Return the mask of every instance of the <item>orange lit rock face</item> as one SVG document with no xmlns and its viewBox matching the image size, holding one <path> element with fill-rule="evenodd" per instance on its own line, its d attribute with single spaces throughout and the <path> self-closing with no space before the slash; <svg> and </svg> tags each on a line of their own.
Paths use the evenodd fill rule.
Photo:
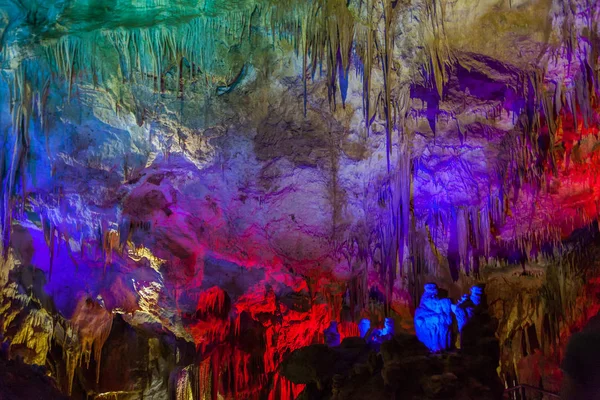
<svg viewBox="0 0 600 400">
<path fill-rule="evenodd" d="M 593 225 L 598 218 L 598 122 L 598 5 L 583 1 L 460 2 L 430 1 L 365 3 L 360 1 L 265 2 L 261 0 L 217 1 L 200 8 L 188 1 L 113 2 L 102 4 L 72 0 L 52 4 L 0 1 L 0 136 L 1 232 L 4 261 L 0 274 L 0 334 L 10 357 L 46 366 L 62 391 L 78 398 L 124 393 L 132 398 L 164 398 L 175 385 L 178 399 L 219 397 L 285 399 L 297 396 L 304 386 L 291 384 L 278 371 L 279 364 L 294 350 L 323 341 L 323 331 L 336 319 L 341 338 L 357 335 L 357 321 L 367 316 L 377 328 L 391 315 L 399 331 L 411 331 L 413 315 L 425 282 L 436 281 L 456 301 L 473 283 L 486 282 L 502 348 L 501 375 L 505 382 L 538 382 L 545 374 L 550 388 L 566 338 L 596 311 Z"/>
</svg>

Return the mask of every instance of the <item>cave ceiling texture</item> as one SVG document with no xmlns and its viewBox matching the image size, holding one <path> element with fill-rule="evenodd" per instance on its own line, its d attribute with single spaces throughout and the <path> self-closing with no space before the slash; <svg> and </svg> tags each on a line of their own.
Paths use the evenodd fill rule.
<svg viewBox="0 0 600 400">
<path fill-rule="evenodd" d="M 413 317 L 427 282 L 435 282 L 454 302 L 476 284 L 484 284 L 490 313 L 497 321 L 498 358 L 490 367 L 505 388 L 525 383 L 557 393 L 561 379 L 560 364 L 568 338 L 600 310 L 600 285 L 598 221 L 600 214 L 600 2 L 589 0 L 0 0 L 0 338 L 2 353 L 0 399 L 173 399 L 177 400 L 256 399 L 388 399 L 404 390 L 394 379 L 382 346 L 383 363 L 373 351 L 365 365 L 349 360 L 343 350 L 323 347 L 325 330 L 336 320 L 341 338 L 358 336 L 358 321 L 368 317 L 376 328 L 392 317 L 397 334 L 414 335 Z M 354 368 L 343 384 L 340 372 L 327 382 L 327 362 L 304 373 L 285 358 L 302 348 L 318 351 Z M 424 385 L 401 399 L 457 398 L 485 399 L 471 383 L 469 395 L 441 395 L 462 374 L 455 370 L 435 375 L 446 389 Z M 327 386 L 334 397 L 321 397 Z M 457 352 L 437 357 L 463 357 Z"/>
</svg>

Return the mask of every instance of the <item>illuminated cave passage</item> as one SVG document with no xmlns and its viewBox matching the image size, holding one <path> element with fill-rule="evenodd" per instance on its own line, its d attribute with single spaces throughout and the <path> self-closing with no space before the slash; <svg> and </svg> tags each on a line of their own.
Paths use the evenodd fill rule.
<svg viewBox="0 0 600 400">
<path fill-rule="evenodd" d="M 583 329 L 593 335 L 594 316 L 600 311 L 600 97 L 600 1 L 573 0 L 0 0 L 0 399 L 171 400 L 467 399 L 534 398 L 586 380 L 567 369 L 575 363 L 569 339 Z"/>
</svg>

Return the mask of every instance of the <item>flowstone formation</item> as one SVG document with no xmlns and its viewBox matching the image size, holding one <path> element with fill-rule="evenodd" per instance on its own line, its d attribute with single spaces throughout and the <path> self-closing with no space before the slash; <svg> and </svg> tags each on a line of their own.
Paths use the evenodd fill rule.
<svg viewBox="0 0 600 400">
<path fill-rule="evenodd" d="M 431 351 L 436 352 L 452 348 L 452 325 L 453 321 L 452 308 L 452 304 L 450 299 L 439 297 L 437 284 L 429 283 L 424 286 L 425 290 L 421 298 L 420 304 L 415 313 L 415 328 L 417 336 L 421 342 L 425 344 Z"/>
<path fill-rule="evenodd" d="M 292 399 L 304 392 L 369 397 L 370 390 L 394 392 L 406 378 L 417 395 L 457 397 L 463 389 L 476 398 L 478 384 L 496 393 L 493 376 L 468 378 L 480 371 L 496 371 L 507 388 L 523 382 L 557 392 L 561 377 L 558 366 L 569 336 L 600 310 L 598 267 L 600 75 L 600 3 L 587 0 L 106 0 L 0 0 L 0 338 L 6 363 L 32 369 L 32 381 L 75 399 Z M 401 351 L 387 360 L 385 346 L 415 333 L 437 352 L 456 344 L 448 328 L 453 307 L 441 298 L 457 299 L 484 283 L 490 310 L 482 314 L 472 298 L 454 307 L 460 326 L 461 356 L 437 355 Z M 317 360 L 323 351 L 328 361 L 300 379 L 285 370 L 283 361 L 300 350 Z M 478 360 L 476 351 L 500 342 L 500 355 Z M 438 299 L 423 286 L 430 281 L 449 291 Z M 348 368 L 355 363 L 367 380 L 353 380 Z M 318 377 L 331 361 L 338 377 Z M 434 376 L 435 388 L 420 379 Z M 379 345 L 383 359 L 372 358 Z"/>
<path fill-rule="evenodd" d="M 415 311 L 414 319 L 416 336 L 431 352 L 436 353 L 453 349 L 455 344 L 455 337 L 459 338 L 460 349 L 473 352 L 473 350 L 482 351 L 497 362 L 498 342 L 495 333 L 497 329 L 498 321 L 489 312 L 485 296 L 483 283 L 470 288 L 470 295 L 464 295 L 454 304 L 449 298 L 441 298 L 436 283 L 427 283 L 424 287 L 424 292 L 419 306 Z M 478 345 L 484 342 L 488 344 L 482 348 Z"/>
</svg>

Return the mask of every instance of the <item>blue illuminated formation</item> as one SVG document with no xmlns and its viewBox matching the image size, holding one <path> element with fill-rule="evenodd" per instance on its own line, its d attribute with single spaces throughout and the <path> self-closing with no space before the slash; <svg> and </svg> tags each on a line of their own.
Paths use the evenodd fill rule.
<svg viewBox="0 0 600 400">
<path fill-rule="evenodd" d="M 452 306 L 452 310 L 456 316 L 458 331 L 462 334 L 463 329 L 473 317 L 476 311 L 476 309 L 482 305 L 484 293 L 483 287 L 479 286 L 473 286 L 470 291 L 470 295 L 465 295 L 456 303 L 458 304 Z"/>
<path fill-rule="evenodd" d="M 328 346 L 332 347 L 339 346 L 341 341 L 340 336 L 338 329 L 337 322 L 332 320 L 329 326 L 324 332 L 324 336 L 325 342 Z"/>
<path fill-rule="evenodd" d="M 481 305 L 483 301 L 484 291 L 482 286 L 476 285 L 478 286 L 473 286 L 471 289 L 471 294 L 470 299 L 472 303 L 476 306 L 480 306 Z"/>
<path fill-rule="evenodd" d="M 395 331 L 395 321 L 391 318 L 385 318 L 384 324 L 384 328 L 380 331 L 381 336 L 385 336 L 390 338 L 394 335 Z"/>
<path fill-rule="evenodd" d="M 438 352 L 452 348 L 452 329 L 453 313 L 457 322 L 458 331 L 461 336 L 461 347 L 462 345 L 462 334 L 464 329 L 478 312 L 480 312 L 485 303 L 484 298 L 484 290 L 482 286 L 478 285 L 472 287 L 470 291 L 470 295 L 464 294 L 456 304 L 452 304 L 450 299 L 443 299 L 439 298 L 437 285 L 433 283 L 429 283 L 425 285 L 425 290 L 419 306 L 416 311 L 414 320 L 417 336 L 421 342 L 425 344 L 431 351 Z"/>
<path fill-rule="evenodd" d="M 395 331 L 394 324 L 394 320 L 391 318 L 385 318 L 384 325 L 383 329 L 375 329 L 368 339 L 367 341 L 371 344 L 378 350 L 380 345 L 384 342 L 388 340 L 392 339 Z"/>
<path fill-rule="evenodd" d="M 436 284 L 428 282 L 425 286 L 425 291 L 421 299 L 419 307 L 416 310 L 414 319 L 416 332 L 418 339 L 428 347 L 433 352 L 437 352 L 449 349 L 452 345 L 452 337 L 451 333 L 452 319 L 452 305 L 450 299 L 440 299 L 438 295 L 438 288 Z"/>
<path fill-rule="evenodd" d="M 461 332 L 463 328 L 471 318 L 473 313 L 473 308 L 469 297 L 466 293 L 455 305 L 452 305 L 452 310 L 455 315 L 457 321 L 458 331 Z"/>
<path fill-rule="evenodd" d="M 371 327 L 371 322 L 369 319 L 365 318 L 360 321 L 358 326 L 359 332 L 361 338 L 365 338 Z"/>
</svg>

